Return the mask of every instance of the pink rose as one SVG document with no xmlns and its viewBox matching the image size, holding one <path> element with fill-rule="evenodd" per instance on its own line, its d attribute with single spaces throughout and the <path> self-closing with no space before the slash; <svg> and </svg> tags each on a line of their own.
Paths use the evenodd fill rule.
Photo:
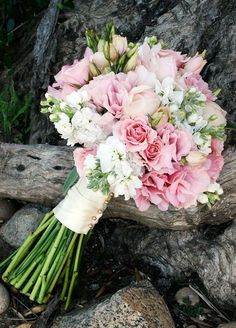
<svg viewBox="0 0 236 328">
<path fill-rule="evenodd" d="M 184 71 L 190 73 L 199 74 L 207 62 L 208 61 L 204 60 L 202 56 L 197 53 L 196 55 L 188 60 L 184 67 Z"/>
<path fill-rule="evenodd" d="M 160 137 L 157 136 L 152 143 L 148 144 L 148 147 L 144 150 L 140 152 L 141 157 L 145 160 L 145 163 L 149 169 L 153 169 L 157 171 L 162 173 L 166 173 L 173 172 L 173 168 L 172 159 L 175 155 L 174 153 L 173 155 L 174 147 L 171 145 L 164 145 L 164 144 Z"/>
<path fill-rule="evenodd" d="M 165 192 L 166 199 L 175 207 L 180 208 L 187 208 L 193 204 L 199 194 L 207 190 L 210 183 L 210 179 L 205 169 L 199 169 L 195 168 L 193 169 L 187 165 L 185 166 L 180 166 L 176 172 L 169 177 L 168 181 L 169 185 Z"/>
<path fill-rule="evenodd" d="M 165 191 L 166 187 L 165 184 L 168 178 L 164 175 L 160 175 L 155 171 L 151 171 L 143 176 L 141 179 L 143 184 L 141 188 L 136 190 L 136 194 L 134 198 L 136 205 L 140 211 L 144 211 L 148 209 L 150 205 L 150 203 L 157 205 L 160 210 L 164 211 L 168 209 L 168 202 L 165 197 Z"/>
<path fill-rule="evenodd" d="M 213 114 L 216 119 L 211 121 L 210 124 L 211 125 L 213 126 L 226 125 L 226 112 L 217 104 L 214 102 L 211 101 L 207 102 L 204 109 L 203 114 L 204 119 L 208 120 Z"/>
<path fill-rule="evenodd" d="M 154 45 L 151 49 L 149 46 L 145 41 L 144 44 L 140 47 L 138 64 L 141 65 L 145 66 L 148 71 L 153 72 L 154 72 L 157 78 L 162 82 L 164 78 L 169 77 L 175 79 L 177 74 L 177 61 L 179 63 L 177 59 L 176 61 L 176 55 L 173 55 L 173 53 L 169 52 L 169 54 L 164 52 L 160 52 L 161 48 L 160 44 Z"/>
<path fill-rule="evenodd" d="M 84 175 L 84 162 L 87 156 L 87 155 L 91 154 L 94 155 L 96 154 L 96 150 L 87 149 L 81 148 L 76 148 L 73 153 L 75 165 L 78 173 L 80 177 Z"/>
<path fill-rule="evenodd" d="M 155 93 L 154 93 L 150 87 L 143 85 L 139 85 L 141 86 L 135 87 L 129 92 L 129 93 L 127 102 L 125 106 L 124 105 L 123 113 L 133 118 L 142 115 L 146 115 L 150 114 L 151 115 L 156 111 L 160 104 L 160 100 L 159 96 Z"/>
<path fill-rule="evenodd" d="M 57 74 L 55 75 L 55 79 L 57 83 L 61 86 L 65 85 L 63 84 L 75 85 L 75 86 L 79 85 L 79 86 L 83 85 L 87 83 L 89 78 L 89 60 L 86 58 L 83 59 L 79 61 L 77 60 L 76 59 L 72 65 L 66 65 L 62 67 L 61 71 Z"/>
<path fill-rule="evenodd" d="M 158 54 L 161 58 L 164 57 L 172 57 L 175 61 L 178 68 L 182 67 L 184 63 L 188 60 L 186 57 L 187 56 L 180 53 L 182 52 L 178 52 L 171 49 L 161 49 L 158 53 Z"/>
<path fill-rule="evenodd" d="M 189 88 L 194 87 L 205 95 L 207 100 L 210 101 L 214 101 L 216 98 L 212 93 L 208 86 L 208 84 L 202 79 L 201 75 L 197 74 L 190 74 L 192 75 L 184 76 L 183 75 L 184 82 L 187 88 Z"/>
<path fill-rule="evenodd" d="M 54 83 L 51 88 L 51 86 L 48 87 L 48 93 L 55 98 L 65 100 L 66 96 L 73 92 L 77 90 L 79 86 L 86 84 L 89 78 L 89 61 L 87 57 L 79 61 L 77 60 L 76 59 L 72 65 L 66 65 L 62 67 L 61 71 L 58 72 L 55 76 L 56 83 Z"/>
<path fill-rule="evenodd" d="M 156 136 L 156 131 L 153 130 L 148 123 L 146 116 L 141 116 L 133 119 L 126 119 L 119 121 L 115 124 L 113 128 L 113 132 L 114 136 L 118 137 L 119 140 L 125 142 L 127 151 L 134 152 L 141 151 L 147 148 L 150 143 L 152 143 Z"/>
</svg>

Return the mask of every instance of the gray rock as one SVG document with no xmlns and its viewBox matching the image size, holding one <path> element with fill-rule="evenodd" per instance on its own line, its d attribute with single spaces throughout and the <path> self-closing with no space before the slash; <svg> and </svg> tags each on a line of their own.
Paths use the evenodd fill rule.
<svg viewBox="0 0 236 328">
<path fill-rule="evenodd" d="M 232 322 L 225 324 L 221 324 L 217 327 L 220 328 L 236 328 L 236 321 L 233 322 Z"/>
<path fill-rule="evenodd" d="M 182 305 L 185 304 L 185 300 L 188 299 L 190 302 L 192 306 L 194 306 L 200 302 L 200 298 L 199 297 L 192 289 L 188 287 L 184 287 L 179 290 L 178 291 L 175 296 L 175 298 L 178 304 Z"/>
<path fill-rule="evenodd" d="M 14 214 L 13 217 L 0 228 L 0 237 L 6 242 L 10 245 L 15 248 L 19 247 L 22 244 L 29 234 L 29 233 L 34 231 L 38 226 L 40 221 L 44 215 L 49 209 L 41 206 L 33 205 L 26 205 L 21 209 Z"/>
<path fill-rule="evenodd" d="M 63 316 L 57 317 L 54 321 L 52 328 L 103 328 L 133 328 L 175 328 L 174 324 L 168 309 L 163 299 L 150 283 L 145 281 L 140 284 L 122 289 L 109 298 L 97 304 L 81 310 L 75 310 Z"/>
<path fill-rule="evenodd" d="M 0 283 L 0 314 L 1 314 L 6 311 L 9 306 L 10 302 L 10 297 L 8 292 L 4 285 Z"/>
<path fill-rule="evenodd" d="M 15 213 L 16 209 L 16 205 L 14 200 L 4 199 L 0 199 L 0 224 L 1 222 L 1 221 L 5 221 L 9 219 Z"/>
</svg>

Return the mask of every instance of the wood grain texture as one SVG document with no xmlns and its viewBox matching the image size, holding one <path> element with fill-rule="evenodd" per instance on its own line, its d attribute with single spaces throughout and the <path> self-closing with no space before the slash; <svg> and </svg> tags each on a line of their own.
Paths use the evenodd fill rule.
<svg viewBox="0 0 236 328">
<path fill-rule="evenodd" d="M 47 145 L 19 145 L 2 143 L 0 146 L 0 198 L 10 198 L 53 206 L 57 204 L 62 197 L 62 186 L 70 170 L 73 166 L 73 149 L 68 147 L 53 146 Z M 224 152 L 225 164 L 219 180 L 224 190 L 221 200 L 210 209 L 205 206 L 194 207 L 186 210 L 177 210 L 172 208 L 166 212 L 162 212 L 155 206 L 151 206 L 146 212 L 140 212 L 135 206 L 133 201 L 125 201 L 121 198 L 113 199 L 109 205 L 103 217 L 119 217 L 134 220 L 150 227 L 164 228 L 178 230 L 191 228 L 200 224 L 219 224 L 232 219 L 236 213 L 236 153 L 233 148 L 229 148 Z"/>
</svg>

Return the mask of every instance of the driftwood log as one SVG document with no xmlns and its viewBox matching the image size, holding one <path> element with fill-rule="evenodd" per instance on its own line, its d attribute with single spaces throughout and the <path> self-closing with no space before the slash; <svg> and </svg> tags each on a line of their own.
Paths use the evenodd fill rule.
<svg viewBox="0 0 236 328">
<path fill-rule="evenodd" d="M 1 143 L 0 146 L 0 198 L 10 198 L 53 206 L 57 204 L 62 197 L 62 186 L 69 172 L 73 166 L 73 149 L 68 147 L 53 146 L 47 145 L 22 145 Z M 224 152 L 225 161 L 225 165 L 219 180 L 225 192 L 219 201 L 210 210 L 204 206 L 200 206 L 186 210 L 179 210 L 171 209 L 166 212 L 162 212 L 152 205 L 147 211 L 143 212 L 138 211 L 133 201 L 126 202 L 121 198 L 113 199 L 103 217 L 118 217 L 134 220 L 150 227 L 166 228 L 175 230 L 186 229 L 202 224 L 219 224 L 231 220 L 236 212 L 236 168 L 235 164 L 236 158 L 236 152 L 231 147 Z"/>
</svg>

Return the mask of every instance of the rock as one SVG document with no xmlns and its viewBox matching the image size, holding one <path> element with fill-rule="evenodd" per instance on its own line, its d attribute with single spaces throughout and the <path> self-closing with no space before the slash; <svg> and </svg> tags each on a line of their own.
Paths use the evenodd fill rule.
<svg viewBox="0 0 236 328">
<path fill-rule="evenodd" d="M 4 285 L 0 283 L 0 314 L 1 314 L 6 311 L 10 303 L 10 297 L 8 292 Z"/>
<path fill-rule="evenodd" d="M 185 287 L 181 289 L 176 293 L 175 298 L 177 302 L 177 303 L 181 305 L 186 304 L 185 301 L 187 299 L 189 300 L 192 306 L 194 306 L 200 302 L 200 298 L 199 297 L 192 289 L 188 287 Z"/>
<path fill-rule="evenodd" d="M 216 328 L 236 328 L 236 321 L 233 321 L 235 322 L 231 322 L 226 324 L 221 324 Z"/>
<path fill-rule="evenodd" d="M 186 328 L 198 328 L 194 325 L 189 325 L 191 326 L 187 326 Z"/>
<path fill-rule="evenodd" d="M 130 256 L 130 260 L 137 264 L 141 271 L 149 275 L 153 280 L 158 289 L 162 288 L 164 282 L 170 282 L 174 283 L 182 281 L 191 273 L 196 273 L 203 283 L 210 299 L 215 305 L 227 310 L 236 311 L 236 242 L 235 238 L 236 230 L 236 221 L 226 228 L 219 227 L 216 235 L 212 236 L 213 227 L 207 228 L 207 230 L 175 231 L 152 229 L 140 226 L 117 226 L 113 233 L 108 236 L 106 240 L 110 250 L 118 260 L 123 258 L 127 260 L 128 253 Z M 152 267 L 152 277 L 146 270 L 150 270 Z"/>
<path fill-rule="evenodd" d="M 0 199 L 0 223 L 2 219 L 2 221 L 4 221 L 8 220 L 14 214 L 16 210 L 16 205 L 15 201 L 8 199 Z"/>
<path fill-rule="evenodd" d="M 15 248 L 19 247 L 25 240 L 29 234 L 29 233 L 34 231 L 37 227 L 40 221 L 44 215 L 49 209 L 44 207 L 35 205 L 26 205 L 21 209 L 14 214 L 13 217 L 0 228 L 0 237 L 6 242 L 10 245 Z"/>
<path fill-rule="evenodd" d="M 87 307 L 89 308 L 75 310 L 63 316 L 60 316 L 55 319 L 52 328 L 110 328 L 114 327 L 119 328 L 129 327 L 142 328 L 175 328 L 174 324 L 168 309 L 163 299 L 150 283 L 145 280 L 138 285 L 131 286 L 120 290 L 110 297 L 97 304 Z"/>
</svg>

